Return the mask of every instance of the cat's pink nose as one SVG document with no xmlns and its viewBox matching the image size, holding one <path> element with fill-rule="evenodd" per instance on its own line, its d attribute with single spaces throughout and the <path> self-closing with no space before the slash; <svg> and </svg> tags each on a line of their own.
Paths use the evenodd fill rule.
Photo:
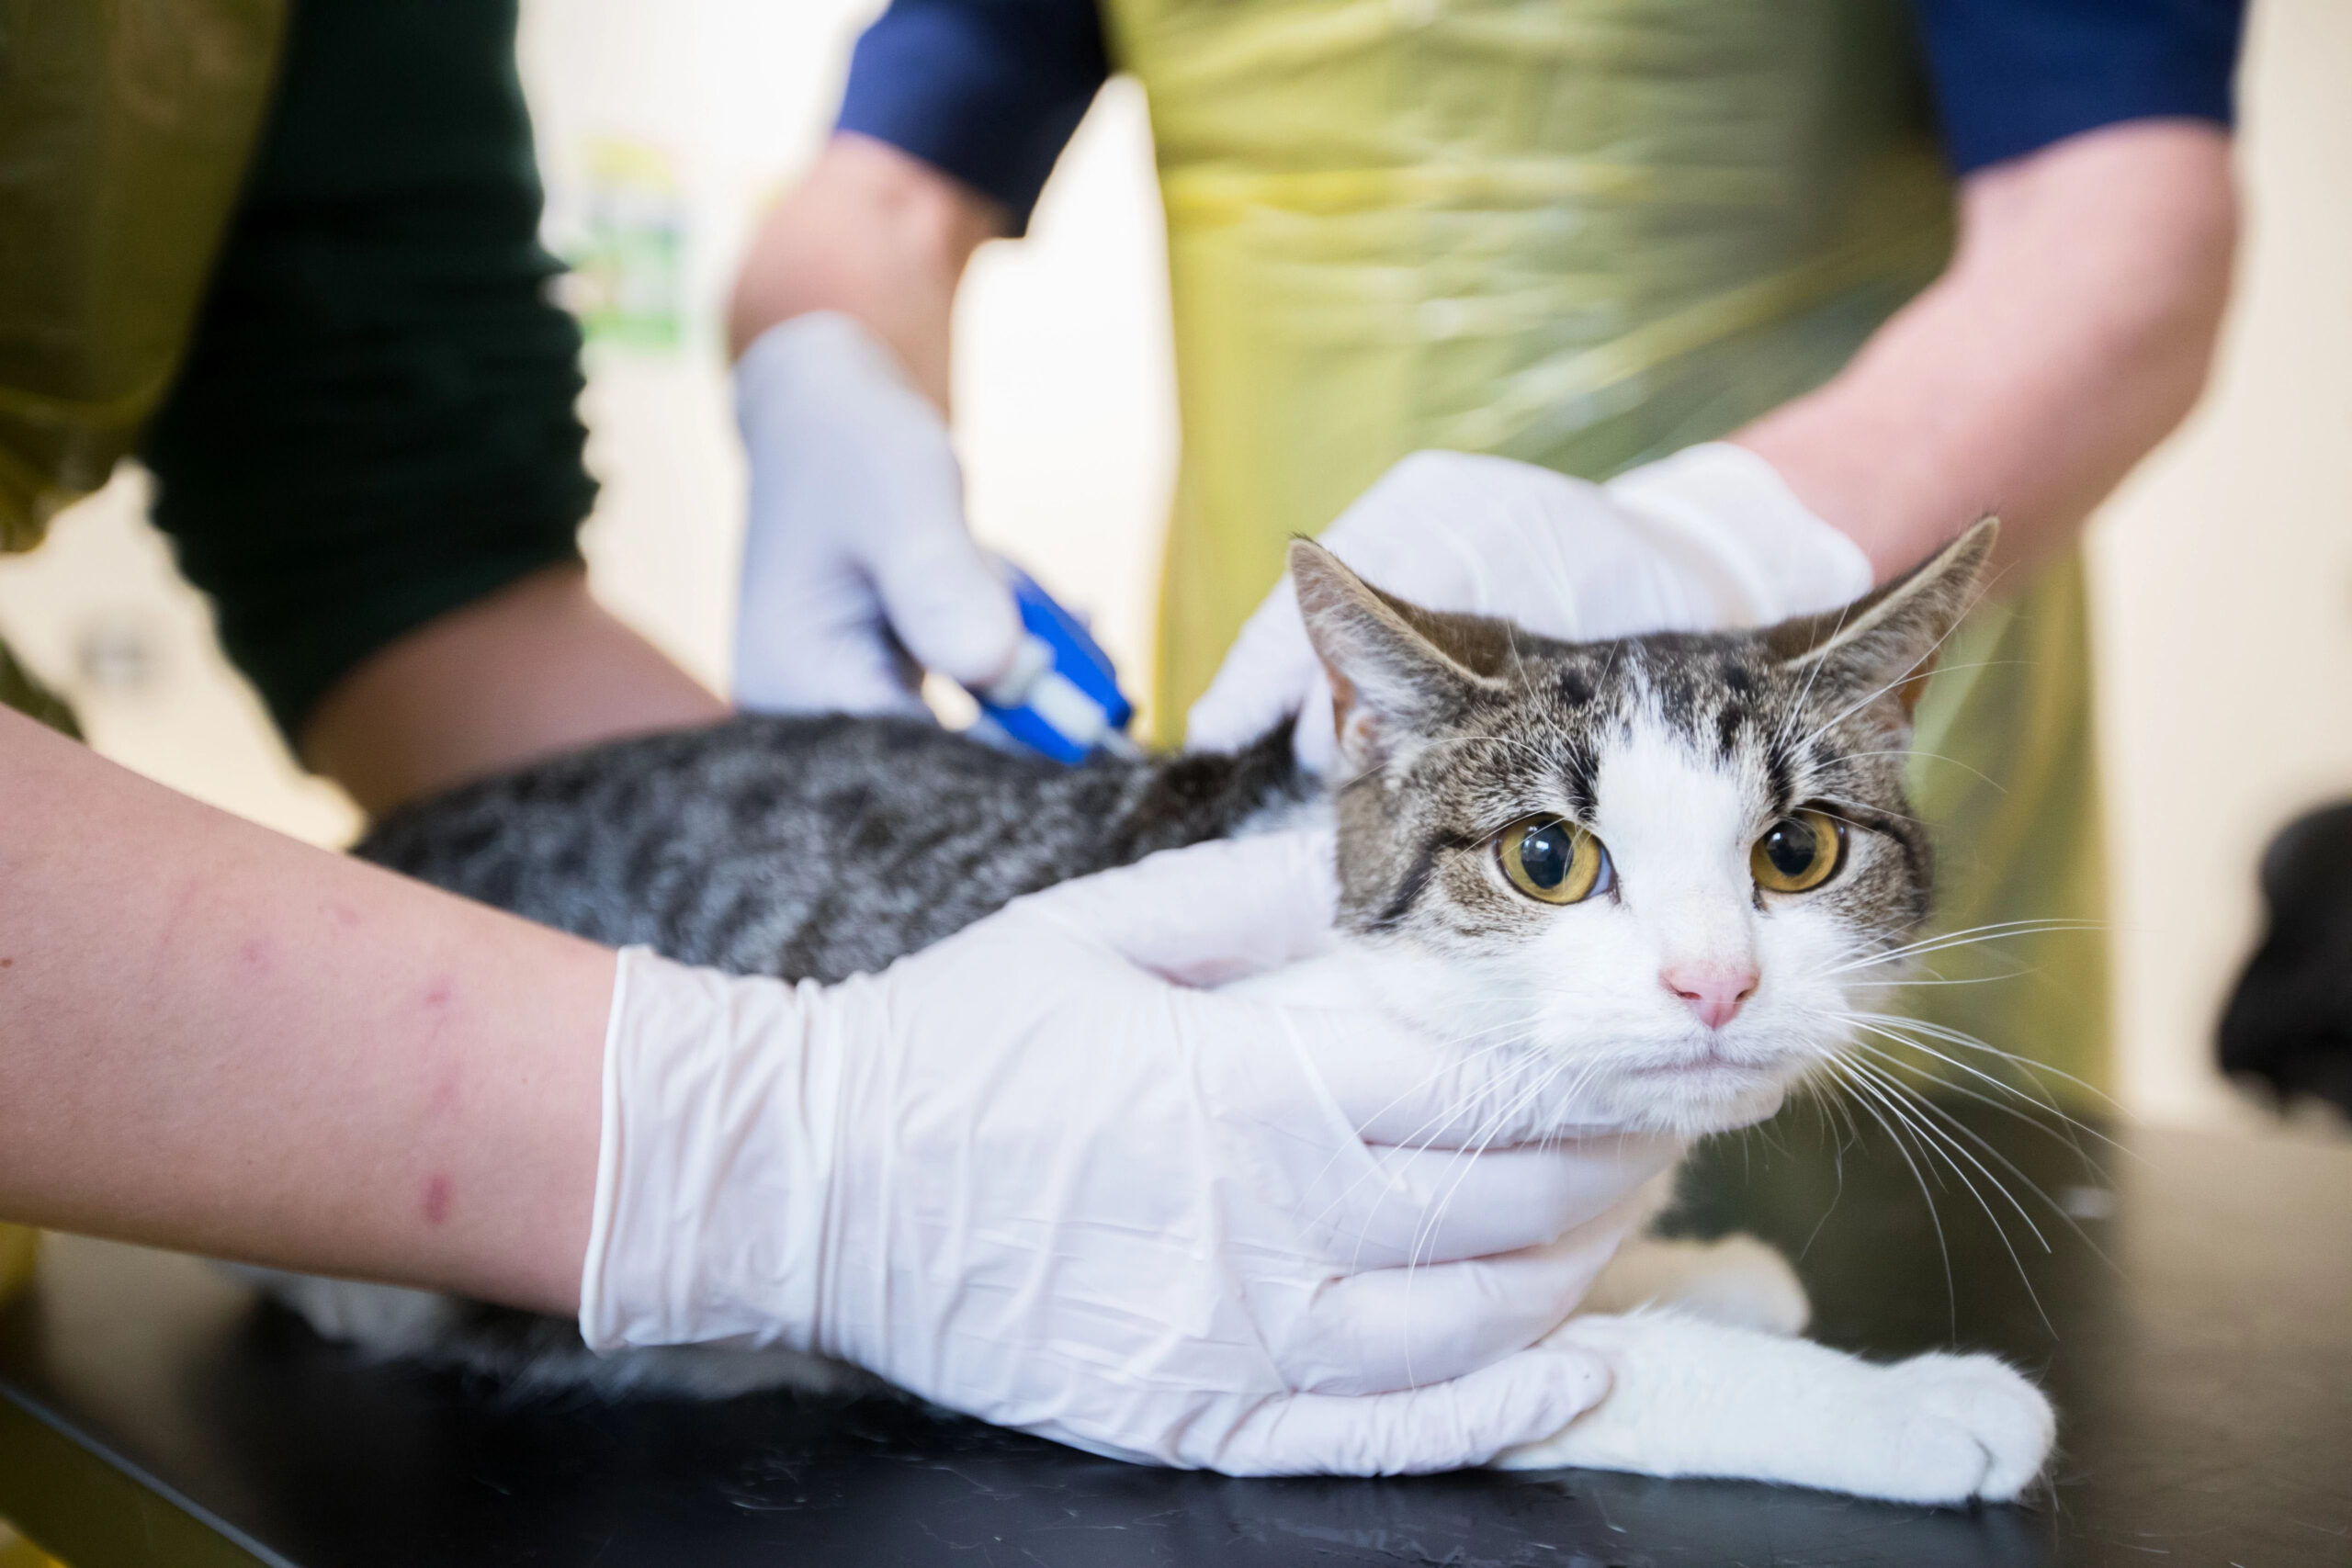
<svg viewBox="0 0 2352 1568">
<path fill-rule="evenodd" d="M 1702 1023 L 1712 1029 L 1720 1029 L 1731 1021 L 1758 987 L 1759 975 L 1752 965 L 1724 967 L 1709 965 L 1673 966 L 1663 971 L 1660 977 L 1667 987 L 1686 1002 Z"/>
</svg>

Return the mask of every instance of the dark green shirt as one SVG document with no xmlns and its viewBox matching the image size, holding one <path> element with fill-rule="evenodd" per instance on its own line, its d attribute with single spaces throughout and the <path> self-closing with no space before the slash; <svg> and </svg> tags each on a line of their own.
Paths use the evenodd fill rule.
<svg viewBox="0 0 2352 1568">
<path fill-rule="evenodd" d="M 542 197 L 514 57 L 516 0 L 441 0 L 424 6 L 371 0 L 298 0 L 275 106 L 178 380 L 142 440 L 141 455 L 158 479 L 154 519 L 175 543 L 183 572 L 215 603 L 222 642 L 289 737 L 340 675 L 400 635 L 545 565 L 578 559 L 575 534 L 596 492 L 583 466 L 579 329 L 548 296 L 560 266 L 537 240 Z"/>
</svg>

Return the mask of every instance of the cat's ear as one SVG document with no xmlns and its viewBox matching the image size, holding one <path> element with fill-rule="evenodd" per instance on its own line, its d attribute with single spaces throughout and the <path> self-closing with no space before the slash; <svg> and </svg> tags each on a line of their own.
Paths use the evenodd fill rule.
<svg viewBox="0 0 2352 1568">
<path fill-rule="evenodd" d="M 1979 583 L 1998 532 L 1997 521 L 1987 515 L 1922 564 L 1842 609 L 1781 623 L 1764 632 L 1767 644 L 1792 671 L 1818 671 L 1817 689 L 1893 694 L 1906 717 L 1915 710 L 1943 644 L 1976 598 Z"/>
<path fill-rule="evenodd" d="M 1307 636 L 1330 682 L 1338 751 L 1358 772 L 1376 767 L 1414 737 L 1433 728 L 1474 690 L 1492 684 L 1491 675 L 1510 659 L 1508 626 L 1483 617 L 1447 615 L 1423 610 L 1370 586 L 1327 549 L 1305 538 L 1294 538 L 1289 550 L 1290 575 Z"/>
</svg>

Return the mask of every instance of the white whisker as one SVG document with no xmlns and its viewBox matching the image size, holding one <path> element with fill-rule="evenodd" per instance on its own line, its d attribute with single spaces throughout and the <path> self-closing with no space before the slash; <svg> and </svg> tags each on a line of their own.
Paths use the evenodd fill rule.
<svg viewBox="0 0 2352 1568">
<path fill-rule="evenodd" d="M 2000 1077 L 1936 1050 L 1922 1042 L 1899 1032 L 1898 1028 L 1865 1022 L 1860 1015 L 1848 1015 L 1867 1031 L 1941 1061 L 2056 1119 L 2069 1131 L 2063 1135 L 2037 1118 L 1961 1085 L 1936 1077 L 1865 1042 L 1855 1042 L 1856 1046 L 1904 1066 L 1944 1089 L 1976 1099 L 2072 1145 L 2079 1156 L 2085 1153 L 2070 1135 L 2075 1131 L 2086 1132 L 2121 1153 L 2123 1145 L 2079 1119 L 2070 1116 L 2036 1083 L 2043 1097 L 2037 1100 Z"/>
<path fill-rule="evenodd" d="M 2018 1213 L 2046 1254 L 2052 1248 L 2023 1206 L 1998 1179 L 1949 1133 L 1903 1109 L 1905 1097 L 1900 1086 L 1860 1061 L 1849 1058 L 1846 1065 L 1858 1073 L 1851 1082 L 1882 1100 L 1891 1112 L 1903 1120 L 1922 1141 L 1923 1148 L 1936 1149 L 1985 1213 L 2007 1252 L 2040 1316 L 2053 1335 L 2057 1332 L 2031 1283 L 2031 1280 L 2001 1220 L 1972 1178 L 1952 1157 L 1956 1154 L 1969 1162 Z M 1923 1106 L 1928 1103 L 1916 1096 L 1907 1097 L 1913 1103 Z"/>
<path fill-rule="evenodd" d="M 1927 1205 L 1939 1247 L 1946 1280 L 1952 1338 L 1957 1339 L 1957 1293 L 1949 1248 L 1940 1217 L 1926 1178 L 1894 1125 L 1876 1105 L 1865 1099 L 1860 1105 L 1885 1130 L 1914 1175 Z M 1825 1058 L 1831 1070 L 1850 1085 L 1857 1083 L 1848 1071 L 1849 1064 L 1840 1056 Z"/>
<path fill-rule="evenodd" d="M 1937 1040 L 1960 1048 L 1977 1051 L 2009 1063 L 2022 1070 L 2046 1096 L 2048 1091 L 2040 1082 L 2038 1074 L 2046 1072 L 2119 1109 L 2112 1098 L 2086 1081 L 2044 1063 L 1998 1049 L 1977 1038 L 1944 1025 L 1901 1014 L 1853 1013 L 1849 1017 L 1893 1026 L 1915 1029 Z"/>
</svg>

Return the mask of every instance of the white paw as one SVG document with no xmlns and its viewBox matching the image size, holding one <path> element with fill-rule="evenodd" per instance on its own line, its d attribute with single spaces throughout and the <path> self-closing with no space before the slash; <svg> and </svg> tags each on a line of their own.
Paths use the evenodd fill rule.
<svg viewBox="0 0 2352 1568">
<path fill-rule="evenodd" d="M 1609 1364 L 1613 1382 L 1609 1397 L 1552 1438 L 1512 1452 L 1498 1461 L 1511 1469 L 1553 1465 L 1747 1479 L 1934 1506 L 2013 1500 L 2041 1472 L 2055 1437 L 2050 1403 L 2024 1376 L 1989 1355 L 1929 1354 L 1891 1366 L 1874 1364 L 1808 1341 L 1707 1321 L 1686 1310 L 1572 1317 L 1545 1341 L 1589 1351 Z"/>
<path fill-rule="evenodd" d="M 2056 1421 L 2050 1401 L 2024 1375 L 1989 1354 L 1954 1355 L 1939 1353 L 1921 1356 L 1890 1368 L 1888 1396 L 1906 1411 L 1897 1448 L 1901 1473 L 1913 1484 L 1901 1495 L 1923 1503 L 2012 1502 L 2042 1471 L 2054 1443 Z"/>
</svg>

